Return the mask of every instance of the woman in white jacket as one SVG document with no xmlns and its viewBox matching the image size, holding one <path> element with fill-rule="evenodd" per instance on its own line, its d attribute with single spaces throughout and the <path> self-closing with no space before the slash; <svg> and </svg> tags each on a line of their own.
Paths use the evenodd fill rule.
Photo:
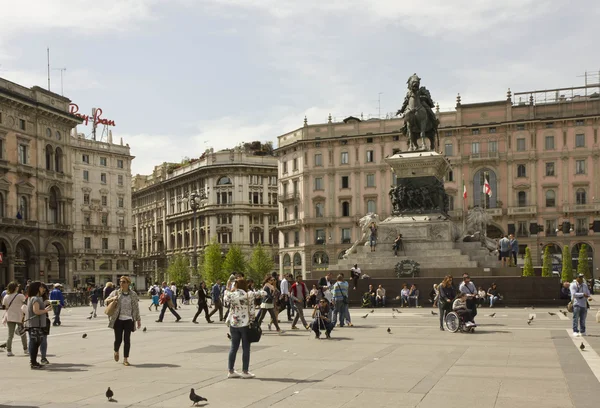
<svg viewBox="0 0 600 408">
<path fill-rule="evenodd" d="M 230 312 L 227 321 L 230 329 L 231 345 L 228 361 L 228 378 L 253 378 L 255 375 L 249 372 L 250 352 L 250 343 L 248 335 L 248 326 L 253 322 L 255 314 L 254 309 L 255 298 L 265 296 L 267 292 L 259 290 L 248 292 L 248 286 L 247 281 L 243 278 L 238 278 L 233 285 L 230 290 L 225 291 L 224 298 L 230 305 Z M 242 372 L 240 373 L 234 369 L 237 352 L 241 341 L 242 345 Z"/>
</svg>

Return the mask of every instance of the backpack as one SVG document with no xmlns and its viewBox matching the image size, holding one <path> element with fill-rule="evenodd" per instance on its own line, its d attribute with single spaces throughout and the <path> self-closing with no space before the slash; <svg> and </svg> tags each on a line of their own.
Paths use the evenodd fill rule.
<svg viewBox="0 0 600 408">
<path fill-rule="evenodd" d="M 153 286 L 150 290 L 150 294 L 153 296 L 154 296 L 158 293 L 156 293 L 156 288 L 154 287 Z"/>
</svg>

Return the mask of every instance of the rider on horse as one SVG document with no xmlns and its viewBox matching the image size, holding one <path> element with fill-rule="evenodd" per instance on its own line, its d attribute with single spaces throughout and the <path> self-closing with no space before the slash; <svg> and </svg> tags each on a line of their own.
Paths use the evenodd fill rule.
<svg viewBox="0 0 600 408">
<path fill-rule="evenodd" d="M 437 135 L 438 119 L 433 111 L 434 105 L 430 92 L 424 87 L 420 87 L 420 79 L 415 72 L 407 81 L 408 89 L 405 99 L 401 108 L 396 114 L 404 117 L 412 111 L 413 118 L 407 117 L 404 126 L 403 132 L 410 137 L 413 129 L 415 125 L 420 126 L 414 118 L 414 117 L 420 109 L 424 109 L 426 113 L 426 119 L 427 129 L 419 129 L 422 139 L 425 134 L 431 139 L 431 150 L 435 150 L 435 143 L 434 136 Z M 418 101 L 413 102 L 418 106 L 411 106 L 411 99 L 418 98 Z M 414 150 L 412 145 L 415 140 L 408 141 L 411 145 L 411 150 Z M 421 147 L 425 148 L 424 143 Z"/>
</svg>

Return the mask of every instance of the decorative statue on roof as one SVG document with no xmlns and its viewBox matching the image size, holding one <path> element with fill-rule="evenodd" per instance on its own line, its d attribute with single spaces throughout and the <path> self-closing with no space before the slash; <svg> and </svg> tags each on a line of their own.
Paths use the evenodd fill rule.
<svg viewBox="0 0 600 408">
<path fill-rule="evenodd" d="M 402 131 L 409 139 L 409 150 L 412 151 L 418 150 L 435 151 L 439 143 L 438 128 L 438 120 L 433 110 L 434 104 L 429 91 L 424 87 L 420 87 L 420 79 L 415 72 L 407 81 L 408 89 L 404 102 L 401 108 L 396 114 L 405 119 L 404 127 Z M 429 147 L 425 143 L 425 138 L 429 139 Z M 421 140 L 421 146 L 417 145 L 419 136 Z"/>
</svg>

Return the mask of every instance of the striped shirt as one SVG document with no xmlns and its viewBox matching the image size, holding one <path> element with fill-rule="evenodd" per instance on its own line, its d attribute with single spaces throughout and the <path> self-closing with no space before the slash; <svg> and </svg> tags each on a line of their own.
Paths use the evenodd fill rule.
<svg viewBox="0 0 600 408">
<path fill-rule="evenodd" d="M 332 286 L 332 290 L 333 300 L 336 301 L 343 300 L 343 296 L 348 297 L 348 289 L 349 287 L 348 282 L 342 281 L 338 281 Z"/>
</svg>

